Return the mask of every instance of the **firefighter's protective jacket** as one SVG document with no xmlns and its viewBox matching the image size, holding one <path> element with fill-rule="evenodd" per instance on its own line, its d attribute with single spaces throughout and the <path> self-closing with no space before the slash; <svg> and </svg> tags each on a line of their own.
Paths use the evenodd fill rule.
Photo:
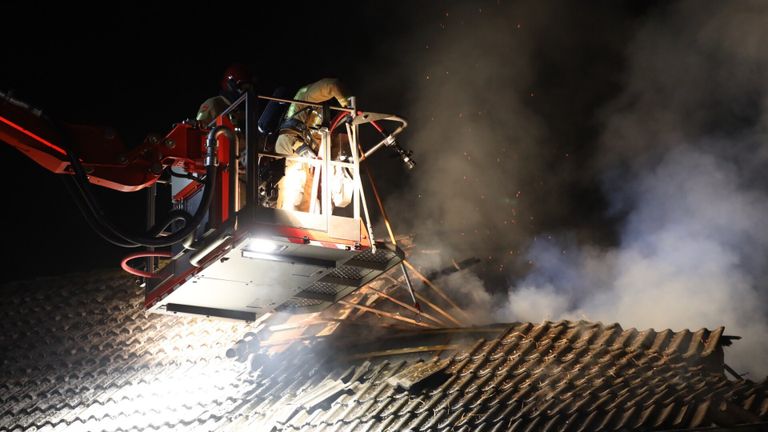
<svg viewBox="0 0 768 432">
<path fill-rule="evenodd" d="M 226 110 L 231 104 L 225 97 L 218 95 L 206 100 L 199 108 L 196 117 L 196 119 L 206 126 L 212 122 L 218 115 Z"/>
<path fill-rule="evenodd" d="M 282 209 L 308 211 L 310 207 L 311 188 L 312 184 L 311 180 L 312 171 L 306 163 L 286 160 L 285 176 L 278 184 L 279 193 L 277 207 Z M 320 103 L 335 99 L 345 108 L 348 104 L 348 97 L 337 79 L 325 78 L 299 89 L 293 99 L 316 103 Z M 281 131 L 276 143 L 275 151 L 280 154 L 305 156 L 317 154 L 319 143 L 318 139 L 303 139 L 302 135 L 294 125 L 293 131 Z M 342 169 L 332 169 L 329 176 L 334 206 L 341 207 L 348 205 L 352 194 L 339 192 L 353 187 L 350 177 Z M 291 121 L 297 126 L 297 121 L 309 128 L 319 126 L 322 122 L 322 113 L 310 106 L 298 104 L 293 104 L 289 107 L 286 117 L 287 121 Z"/>
<path fill-rule="evenodd" d="M 348 97 L 344 94 L 344 90 L 337 79 L 329 78 L 325 78 L 313 83 L 299 89 L 294 97 L 294 100 L 302 100 L 314 103 L 320 103 L 335 99 L 345 108 L 348 104 Z M 321 114 L 316 110 L 306 105 L 296 104 L 292 104 L 289 108 L 286 114 L 286 119 L 291 119 L 298 120 L 308 127 L 318 127 L 322 121 Z M 292 156 L 300 145 L 295 143 L 296 139 L 282 134 L 278 139 L 276 146 L 276 152 Z"/>
</svg>

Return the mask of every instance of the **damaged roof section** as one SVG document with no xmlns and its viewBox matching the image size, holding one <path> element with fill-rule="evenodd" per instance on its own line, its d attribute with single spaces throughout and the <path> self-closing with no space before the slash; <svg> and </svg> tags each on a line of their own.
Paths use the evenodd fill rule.
<svg viewBox="0 0 768 432">
<path fill-rule="evenodd" d="M 518 323 L 468 328 L 413 330 L 376 329 L 346 322 L 325 337 L 297 338 L 276 351 L 259 338 L 259 326 L 237 322 L 144 314 L 141 293 L 130 277 L 104 272 L 4 285 L 5 299 L 0 308 L 0 431 L 65 430 L 151 430 L 398 431 L 556 431 L 661 430 L 752 425 L 750 430 L 762 430 L 768 420 L 768 383 L 728 379 L 724 372 L 723 346 L 732 341 L 721 329 L 689 331 L 623 329 L 620 325 L 583 322 Z"/>
<path fill-rule="evenodd" d="M 413 363 L 402 371 L 389 378 L 386 383 L 396 387 L 400 387 L 406 390 L 416 389 L 418 385 L 426 385 L 430 380 L 439 379 L 446 379 L 448 375 L 443 373 L 450 363 L 450 359 L 444 359 L 439 361 L 421 362 Z"/>
<path fill-rule="evenodd" d="M 414 430 L 427 431 L 460 430 L 472 431 L 499 430 L 526 431 L 549 430 L 585 431 L 686 429 L 707 426 L 731 427 L 741 423 L 759 425 L 768 419 L 768 384 L 728 380 L 723 372 L 722 329 L 678 332 L 628 329 L 612 324 L 563 322 L 521 323 L 501 327 L 420 332 L 397 338 L 402 349 L 390 356 L 383 356 L 381 351 L 373 353 L 358 381 L 345 384 L 327 409 L 295 403 L 290 418 L 275 419 L 271 414 L 273 405 L 295 400 L 300 396 L 287 389 L 274 395 L 282 379 L 280 373 L 268 373 L 259 381 L 265 398 L 254 415 L 279 430 Z M 296 367 L 286 367 L 288 371 L 302 370 L 301 359 L 309 347 L 296 345 L 271 361 L 296 361 Z M 443 350 L 448 340 L 478 333 L 482 330 L 491 333 L 460 349 Z M 257 361 L 253 364 L 258 374 L 267 369 L 269 364 Z M 313 386 L 298 384 L 296 388 L 313 393 Z M 434 352 L 423 341 L 431 339 Z M 352 357 L 359 358 L 365 354 L 358 352 Z M 441 334 L 446 341 L 435 340 Z"/>
</svg>

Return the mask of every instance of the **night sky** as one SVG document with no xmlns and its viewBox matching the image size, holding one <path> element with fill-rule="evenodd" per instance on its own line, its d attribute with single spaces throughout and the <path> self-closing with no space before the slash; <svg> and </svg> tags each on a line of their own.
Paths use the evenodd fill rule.
<svg viewBox="0 0 768 432">
<path fill-rule="evenodd" d="M 443 91 L 437 84 L 440 75 L 424 80 L 413 79 L 431 66 L 423 55 L 440 47 L 441 42 L 458 38 L 472 41 L 474 30 L 465 25 L 465 19 L 509 13 L 508 2 L 429 2 L 374 5 L 364 2 L 334 3 L 334 10 L 313 6 L 285 8 L 276 3 L 251 14 L 215 9 L 183 12 L 181 16 L 128 8 L 111 12 L 97 10 L 95 20 L 75 15 L 65 19 L 52 19 L 59 11 L 47 10 L 44 18 L 25 7 L 11 7 L 17 25 L 3 28 L 4 48 L 4 65 L 0 70 L 0 89 L 43 110 L 49 117 L 66 122 L 112 126 L 129 146 L 137 145 L 147 133 L 167 133 L 173 123 L 193 116 L 201 102 L 217 92 L 222 70 L 236 60 L 250 66 L 257 78 L 257 91 L 268 95 L 278 84 L 296 88 L 325 76 L 339 77 L 358 96 L 365 109 L 400 114 L 411 119 L 411 127 L 402 138 L 403 146 L 415 149 L 417 162 L 443 157 L 430 149 L 424 154 L 407 140 L 424 127 L 410 118 L 414 96 Z M 537 29 L 532 50 L 524 55 L 535 57 L 531 95 L 525 101 L 526 107 L 548 121 L 549 138 L 569 159 L 551 158 L 551 169 L 576 171 L 592 157 L 590 142 L 595 138 L 594 117 L 598 105 L 616 94 L 623 61 L 620 50 L 634 24 L 650 9 L 633 3 L 596 2 L 592 10 L 566 6 L 555 16 L 567 29 L 551 36 Z M 0 148 L 6 178 L 2 222 L 7 254 L 0 279 L 11 280 L 117 266 L 124 251 L 105 242 L 89 229 L 59 179 L 6 145 Z M 546 184 L 531 185 L 539 200 L 568 201 L 569 212 L 543 215 L 525 231 L 528 236 L 563 226 L 605 226 L 604 201 L 596 182 L 578 180 L 569 187 L 568 194 L 549 197 Z M 411 182 L 420 171 L 407 172 L 396 160 L 382 154 L 371 163 L 387 196 L 419 195 Z M 144 194 L 123 194 L 107 190 L 99 193 L 109 214 L 122 226 L 134 227 L 143 220 Z M 522 12 L 510 18 L 524 35 L 528 17 Z M 488 265 L 488 271 L 513 258 L 501 258 Z M 446 132 L 457 126 L 453 120 L 442 119 Z M 444 238 L 462 240 L 457 232 L 442 232 Z M 606 242 L 611 242 L 612 230 L 599 230 Z M 478 254 L 475 250 L 451 258 L 461 259 Z M 510 194 L 518 194 L 521 185 L 510 185 Z M 407 231 L 411 222 L 394 223 Z M 31 32 L 43 42 L 32 42 Z M 479 41 L 477 50 L 486 49 Z M 471 144 L 481 150 L 482 143 Z"/>
</svg>

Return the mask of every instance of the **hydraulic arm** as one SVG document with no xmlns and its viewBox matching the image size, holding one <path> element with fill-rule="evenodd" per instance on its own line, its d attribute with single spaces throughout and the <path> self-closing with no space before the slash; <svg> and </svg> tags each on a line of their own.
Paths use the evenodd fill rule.
<svg viewBox="0 0 768 432">
<path fill-rule="evenodd" d="M 163 138 L 149 137 L 138 147 L 128 151 L 117 135 L 110 128 L 104 127 L 75 125 L 63 123 L 55 123 L 43 115 L 41 111 L 33 108 L 0 92 L 0 138 L 26 155 L 45 168 L 57 174 L 75 174 L 72 155 L 79 160 L 87 174 L 90 183 L 124 192 L 136 191 L 152 185 L 158 180 L 166 167 L 180 166 L 187 172 L 204 174 L 205 132 L 192 124 L 184 123 L 175 125 L 172 131 Z"/>
</svg>

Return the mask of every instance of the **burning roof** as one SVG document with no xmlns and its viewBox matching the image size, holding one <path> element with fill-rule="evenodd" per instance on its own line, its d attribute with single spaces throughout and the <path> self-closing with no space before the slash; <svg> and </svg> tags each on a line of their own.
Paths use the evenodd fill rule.
<svg viewBox="0 0 768 432">
<path fill-rule="evenodd" d="M 750 424 L 757 430 L 768 423 L 768 382 L 756 383 L 725 375 L 722 347 L 732 342 L 722 329 L 687 331 L 623 329 L 620 325 L 570 321 L 510 324 L 450 329 L 378 330 L 366 325 L 341 325 L 328 336 L 313 336 L 278 342 L 263 337 L 263 324 L 144 314 L 141 306 L 142 290 L 129 278 L 108 271 L 14 283 L 3 287 L 0 384 L 0 431 L 63 430 L 334 430 L 501 430 L 540 431 L 660 430 Z M 280 343 L 281 350 L 265 350 Z"/>
</svg>

